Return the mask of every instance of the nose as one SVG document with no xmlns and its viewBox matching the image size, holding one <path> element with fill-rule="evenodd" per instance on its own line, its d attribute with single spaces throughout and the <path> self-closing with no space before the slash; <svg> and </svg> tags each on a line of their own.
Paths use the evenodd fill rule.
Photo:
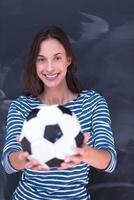
<svg viewBox="0 0 134 200">
<path fill-rule="evenodd" d="M 46 70 L 48 73 L 52 73 L 54 71 L 54 67 L 52 62 L 51 61 L 47 61 Z"/>
</svg>

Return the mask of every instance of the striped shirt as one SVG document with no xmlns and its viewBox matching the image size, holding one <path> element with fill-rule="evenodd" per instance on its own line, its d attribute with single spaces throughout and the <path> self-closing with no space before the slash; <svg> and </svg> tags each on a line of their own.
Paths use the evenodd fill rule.
<svg viewBox="0 0 134 200">
<path fill-rule="evenodd" d="M 35 171 L 31 169 L 24 169 L 22 175 L 21 179 L 18 186 L 14 192 L 12 200 L 73 200 L 89 200 L 91 196 L 87 194 L 86 187 L 89 181 L 89 174 L 90 166 L 82 161 L 81 163 L 71 168 L 65 169 L 60 169 L 54 168 L 48 171 Z M 111 173 L 115 169 L 116 163 L 116 153 L 114 143 L 113 134 L 111 128 L 111 121 L 109 112 L 107 104 L 104 98 L 98 93 L 92 90 L 83 90 L 77 98 L 71 101 L 64 105 L 64 106 L 68 108 L 75 113 L 79 120 L 81 126 L 82 132 L 90 132 L 91 136 L 89 141 L 89 145 L 98 149 L 104 149 L 108 150 L 111 154 L 111 160 L 108 166 L 104 171 Z M 2 163 L 7 173 L 12 173 L 17 172 L 11 165 L 8 159 L 8 155 L 13 151 L 18 151 L 22 149 L 21 145 L 16 141 L 16 136 L 20 134 L 23 123 L 26 118 L 31 111 L 41 104 L 41 103 L 38 99 L 31 96 L 20 96 L 15 100 L 11 103 L 8 114 L 7 121 L 7 134 L 5 142 L 5 146 L 3 152 L 2 159 Z"/>
</svg>

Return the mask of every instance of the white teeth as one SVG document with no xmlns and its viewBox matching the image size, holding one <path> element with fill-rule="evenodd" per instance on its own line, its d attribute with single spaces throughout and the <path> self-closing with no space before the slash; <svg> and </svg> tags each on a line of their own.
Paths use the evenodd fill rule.
<svg viewBox="0 0 134 200">
<path fill-rule="evenodd" d="M 57 74 L 53 74 L 51 75 L 47 74 L 45 75 L 47 79 L 51 80 L 55 80 L 53 79 L 57 78 L 58 74 L 57 72 Z"/>
<path fill-rule="evenodd" d="M 51 75 L 47 75 L 46 73 L 46 77 L 50 78 L 54 78 L 58 75 L 57 74 Z"/>
</svg>

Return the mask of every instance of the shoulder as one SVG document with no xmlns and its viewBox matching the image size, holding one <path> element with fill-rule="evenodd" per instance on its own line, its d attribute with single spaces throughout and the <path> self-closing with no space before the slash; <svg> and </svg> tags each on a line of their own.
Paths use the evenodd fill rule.
<svg viewBox="0 0 134 200">
<path fill-rule="evenodd" d="M 22 95 L 18 97 L 12 101 L 11 106 L 22 106 L 30 103 L 30 99 L 32 103 L 33 99 L 31 96 L 23 95 Z"/>
<path fill-rule="evenodd" d="M 81 95 L 81 100 L 83 108 L 94 110 L 99 107 L 104 107 L 108 108 L 108 107 L 105 97 L 98 92 L 94 90 L 84 90 L 82 91 L 80 97 Z"/>
<path fill-rule="evenodd" d="M 94 90 L 84 90 L 80 93 L 80 97 L 81 96 L 83 100 L 92 101 L 98 102 L 102 100 L 105 100 L 105 98 L 98 92 Z"/>
<path fill-rule="evenodd" d="M 35 98 L 29 95 L 22 95 L 18 97 L 14 100 L 12 102 L 10 106 L 9 110 L 17 110 L 19 113 L 19 111 L 21 112 L 25 112 L 26 110 L 26 112 L 31 110 L 32 109 L 33 109 L 39 105 L 39 101 Z"/>
</svg>

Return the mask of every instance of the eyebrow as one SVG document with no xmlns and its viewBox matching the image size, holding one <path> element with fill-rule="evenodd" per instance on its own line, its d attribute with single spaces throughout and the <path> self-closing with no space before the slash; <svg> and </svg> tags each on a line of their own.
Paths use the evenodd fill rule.
<svg viewBox="0 0 134 200">
<path fill-rule="evenodd" d="M 63 54 L 59 52 L 59 53 L 54 54 L 54 56 L 61 55 Z M 44 57 L 46 56 L 42 55 L 38 54 L 37 57 Z"/>
</svg>

